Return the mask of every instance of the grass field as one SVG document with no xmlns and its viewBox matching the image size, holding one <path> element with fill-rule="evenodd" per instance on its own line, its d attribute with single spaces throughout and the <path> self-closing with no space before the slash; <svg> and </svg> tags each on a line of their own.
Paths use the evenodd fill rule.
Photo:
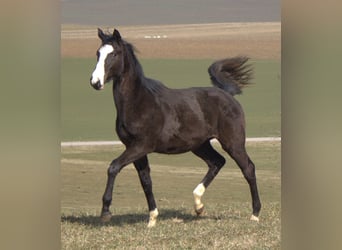
<svg viewBox="0 0 342 250">
<path fill-rule="evenodd" d="M 115 131 L 115 109 L 113 101 L 111 84 L 108 83 L 104 91 L 96 91 L 90 87 L 89 80 L 95 64 L 95 59 L 73 58 L 62 58 L 62 63 L 61 67 L 62 73 L 62 91 L 61 95 L 62 111 L 62 141 L 87 140 L 116 140 L 117 138 Z M 243 94 L 236 97 L 241 103 L 246 114 L 247 132 L 247 137 L 280 136 L 280 62 L 277 60 L 258 60 L 250 62 L 254 65 L 255 72 L 253 81 L 255 84 L 245 89 Z M 207 68 L 214 60 L 202 59 L 193 60 L 189 59 L 142 59 L 141 61 L 146 75 L 152 78 L 159 79 L 171 88 L 183 88 L 195 86 L 210 86 L 210 81 L 207 72 Z"/>
<path fill-rule="evenodd" d="M 207 168 L 203 162 L 189 153 L 180 155 L 170 156 L 152 154 L 150 158 L 155 197 L 160 211 L 159 219 L 155 228 L 147 230 L 148 208 L 136 172 L 132 166 L 127 166 L 117 177 L 113 198 L 112 212 L 114 216 L 108 224 L 102 224 L 99 219 L 101 204 L 101 199 L 104 189 L 106 177 L 106 171 L 108 163 L 123 150 L 123 146 L 77 147 L 63 147 L 61 171 L 62 178 L 61 201 L 62 220 L 61 225 L 63 249 L 280 249 L 280 142 L 266 142 L 264 143 L 248 143 L 247 149 L 257 168 L 257 173 L 260 195 L 263 205 L 259 223 L 249 221 L 251 210 L 251 201 L 248 186 L 236 164 L 227 157 L 227 163 L 204 195 L 203 200 L 206 211 L 203 217 L 198 218 L 194 215 L 192 191 L 203 177 L 206 172 Z"/>
</svg>

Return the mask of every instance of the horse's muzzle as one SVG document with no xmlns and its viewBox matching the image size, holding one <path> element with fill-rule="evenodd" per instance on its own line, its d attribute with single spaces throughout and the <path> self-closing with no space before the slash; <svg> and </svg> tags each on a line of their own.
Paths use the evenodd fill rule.
<svg viewBox="0 0 342 250">
<path fill-rule="evenodd" d="M 91 77 L 90 81 L 90 85 L 95 89 L 97 90 L 101 90 L 105 87 L 102 85 L 101 85 L 100 81 L 94 82 L 93 81 Z"/>
</svg>

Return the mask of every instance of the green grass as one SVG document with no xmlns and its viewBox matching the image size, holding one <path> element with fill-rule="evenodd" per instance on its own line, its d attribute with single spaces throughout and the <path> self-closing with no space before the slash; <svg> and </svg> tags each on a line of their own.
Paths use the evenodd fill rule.
<svg viewBox="0 0 342 250">
<path fill-rule="evenodd" d="M 248 209 L 248 204 L 241 204 L 231 203 L 229 207 L 213 204 L 207 211 L 208 215 L 198 218 L 189 214 L 186 208 L 180 207 L 160 210 L 160 215 L 156 227 L 149 229 L 146 226 L 146 213 L 141 209 L 134 209 L 118 210 L 117 213 L 107 225 L 103 225 L 93 213 L 82 213 L 75 216 L 66 216 L 62 218 L 61 234 L 62 240 L 62 249 L 170 249 L 249 249 L 280 249 L 280 233 L 279 204 L 267 204 L 264 208 L 264 213 L 265 219 L 259 223 L 252 222 L 247 219 L 245 215 Z"/>
<path fill-rule="evenodd" d="M 135 170 L 131 165 L 123 169 L 117 177 L 114 190 L 112 207 L 113 219 L 107 224 L 102 224 L 99 219 L 99 215 L 101 207 L 101 198 L 105 186 L 107 166 L 111 160 L 119 155 L 123 150 L 123 146 L 71 147 L 62 147 L 61 177 L 62 181 L 61 196 L 61 237 L 63 249 L 280 249 L 280 142 L 266 142 L 264 143 L 247 143 L 247 149 L 251 158 L 256 165 L 260 196 L 263 205 L 259 223 L 248 221 L 251 214 L 251 201 L 248 186 L 236 164 L 224 153 L 227 163 L 205 193 L 202 200 L 205 205 L 205 215 L 198 218 L 194 215 L 192 191 L 205 175 L 207 168 L 201 160 L 189 153 L 171 156 L 153 154 L 149 157 L 152 171 L 153 188 L 156 200 L 160 213 L 156 227 L 151 229 L 147 228 L 148 211 L 146 201 Z"/>
<path fill-rule="evenodd" d="M 107 85 L 104 91 L 96 91 L 90 87 L 89 79 L 96 63 L 95 59 L 61 58 L 61 78 L 62 82 L 61 93 L 61 101 L 62 141 L 85 140 L 113 140 L 117 139 L 115 132 L 115 121 L 116 113 L 113 101 L 111 84 Z M 276 136 L 280 136 L 280 61 L 259 60 L 261 61 L 252 61 L 255 71 L 254 79 L 255 85 L 245 89 L 243 94 L 236 97 L 241 103 L 246 113 L 247 131 L 247 137 Z M 183 88 L 193 86 L 210 86 L 210 81 L 207 72 L 207 67 L 214 61 L 205 59 L 195 60 L 153 59 L 145 59 L 141 60 L 146 76 L 160 80 L 169 87 L 174 88 Z"/>
</svg>

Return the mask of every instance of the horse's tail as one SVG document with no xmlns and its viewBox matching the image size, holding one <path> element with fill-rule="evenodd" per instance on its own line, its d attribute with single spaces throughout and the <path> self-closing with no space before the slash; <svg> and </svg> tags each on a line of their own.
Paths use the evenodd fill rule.
<svg viewBox="0 0 342 250">
<path fill-rule="evenodd" d="M 253 71 L 251 65 L 245 64 L 249 58 L 240 56 L 238 57 L 228 58 L 214 62 L 208 69 L 208 72 L 210 76 L 211 81 L 213 85 L 224 90 L 228 92 L 232 95 L 240 94 L 242 93 L 241 89 L 250 83 L 249 81 L 251 80 Z"/>
</svg>

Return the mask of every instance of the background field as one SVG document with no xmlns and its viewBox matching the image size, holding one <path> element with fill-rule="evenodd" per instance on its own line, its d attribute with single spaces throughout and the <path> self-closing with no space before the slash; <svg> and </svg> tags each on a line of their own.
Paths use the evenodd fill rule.
<svg viewBox="0 0 342 250">
<path fill-rule="evenodd" d="M 255 59 L 273 59 L 280 60 L 280 34 L 281 26 L 279 22 L 268 22 L 264 23 L 256 22 L 251 23 L 241 22 L 236 23 L 221 23 L 170 25 L 130 26 L 88 26 L 66 24 L 62 25 L 61 42 L 61 53 L 63 57 L 81 57 L 94 58 L 97 49 L 99 45 L 99 40 L 97 37 L 97 27 L 101 28 L 107 32 L 113 32 L 114 28 L 118 29 L 124 38 L 132 43 L 139 49 L 139 58 L 156 58 L 163 59 L 167 58 L 180 59 L 215 59 L 243 54 Z M 144 37 L 157 37 L 161 35 L 161 39 L 148 39 Z"/>
<path fill-rule="evenodd" d="M 251 137 L 274 136 L 280 136 L 280 40 L 280 23 L 272 22 L 268 23 L 231 23 L 139 26 L 122 26 L 118 27 L 123 37 L 134 44 L 138 50 L 137 54 L 144 68 L 146 76 L 160 80 L 172 88 L 184 88 L 194 86 L 211 86 L 207 70 L 208 66 L 215 60 L 238 55 L 245 55 L 251 58 L 254 69 L 254 85 L 245 89 L 243 95 L 236 96 L 245 109 L 247 124 L 247 136 Z M 114 130 L 115 118 L 115 110 L 112 99 L 111 84 L 107 85 L 104 91 L 98 92 L 90 88 L 89 79 L 96 63 L 95 52 L 99 45 L 95 26 L 69 25 L 62 25 L 61 55 L 62 105 L 62 141 L 79 140 L 113 140 L 117 138 Z M 153 39 L 148 39 L 144 37 L 154 35 L 168 36 L 167 38 Z M 112 27 L 101 27 L 105 30 L 112 31 Z"/>
<path fill-rule="evenodd" d="M 62 179 L 61 194 L 61 228 L 63 249 L 280 249 L 280 142 L 247 143 L 249 155 L 256 165 L 260 194 L 263 205 L 259 223 L 250 223 L 251 202 L 248 186 L 241 173 L 233 161 L 224 153 L 227 163 L 205 194 L 203 200 L 206 207 L 206 214 L 200 218 L 194 217 L 192 191 L 206 173 L 207 168 L 204 163 L 190 153 L 173 156 L 152 154 L 150 158 L 155 197 L 160 210 L 160 215 L 157 227 L 149 231 L 146 227 L 148 216 L 147 205 L 135 171 L 132 166 L 128 166 L 118 176 L 114 190 L 112 211 L 114 215 L 111 221 L 105 225 L 98 220 L 106 178 L 106 170 L 109 162 L 123 151 L 123 146 L 71 147 L 62 147 L 61 174 Z M 243 95 L 237 97 L 244 108 L 246 115 L 248 137 L 280 136 L 280 23 L 223 23 L 219 24 L 132 26 L 122 26 L 118 27 L 123 37 L 132 42 L 139 50 L 138 56 L 147 76 L 161 80 L 170 88 L 182 88 L 194 86 L 210 86 L 207 68 L 214 60 L 242 54 L 250 57 L 255 70 L 253 85 L 245 89 Z M 62 25 L 61 55 L 62 141 L 115 140 L 115 110 L 112 97 L 111 84 L 107 85 L 104 91 L 94 91 L 89 84 L 89 79 L 95 64 L 95 52 L 99 44 L 95 26 Z M 168 39 L 145 39 L 144 35 L 166 35 Z M 216 144 L 217 150 L 221 151 L 220 147 Z M 103 27 L 109 31 L 113 28 Z"/>
<path fill-rule="evenodd" d="M 114 216 L 108 224 L 102 224 L 99 219 L 101 204 L 101 197 L 105 186 L 107 166 L 114 156 L 123 151 L 123 146 L 79 147 L 62 147 L 62 166 L 61 170 L 62 178 L 61 202 L 62 210 L 62 243 L 63 249 L 197 249 L 280 249 L 280 142 L 268 142 L 266 143 L 248 143 L 247 148 L 250 156 L 257 165 L 257 174 L 260 194 L 263 205 L 259 223 L 248 221 L 252 211 L 248 186 L 236 164 L 228 158 L 226 164 L 202 198 L 206 208 L 204 216 L 197 218 L 193 211 L 193 202 L 192 191 L 206 173 L 207 168 L 203 162 L 189 153 L 181 155 L 171 156 L 152 154 L 150 158 L 155 197 L 160 211 L 159 219 L 156 227 L 151 230 L 147 229 L 148 209 L 135 169 L 130 165 L 125 168 L 117 178 L 114 192 L 112 209 Z M 221 152 L 220 148 L 216 145 L 217 150 Z"/>
<path fill-rule="evenodd" d="M 116 140 L 115 125 L 116 112 L 113 101 L 112 94 L 112 84 L 107 84 L 105 90 L 99 92 L 94 90 L 89 83 L 89 79 L 95 63 L 95 59 L 73 58 L 62 58 L 62 139 L 63 141 L 88 140 Z M 252 61 L 255 69 L 254 80 L 255 84 L 245 89 L 243 95 L 237 97 L 244 108 L 246 115 L 248 137 L 280 136 L 280 62 L 273 60 L 256 60 Z M 163 81 L 166 85 L 172 88 L 183 88 L 193 86 L 211 86 L 207 70 L 208 65 L 213 62 L 211 59 L 143 59 L 141 61 L 147 76 Z"/>
</svg>

